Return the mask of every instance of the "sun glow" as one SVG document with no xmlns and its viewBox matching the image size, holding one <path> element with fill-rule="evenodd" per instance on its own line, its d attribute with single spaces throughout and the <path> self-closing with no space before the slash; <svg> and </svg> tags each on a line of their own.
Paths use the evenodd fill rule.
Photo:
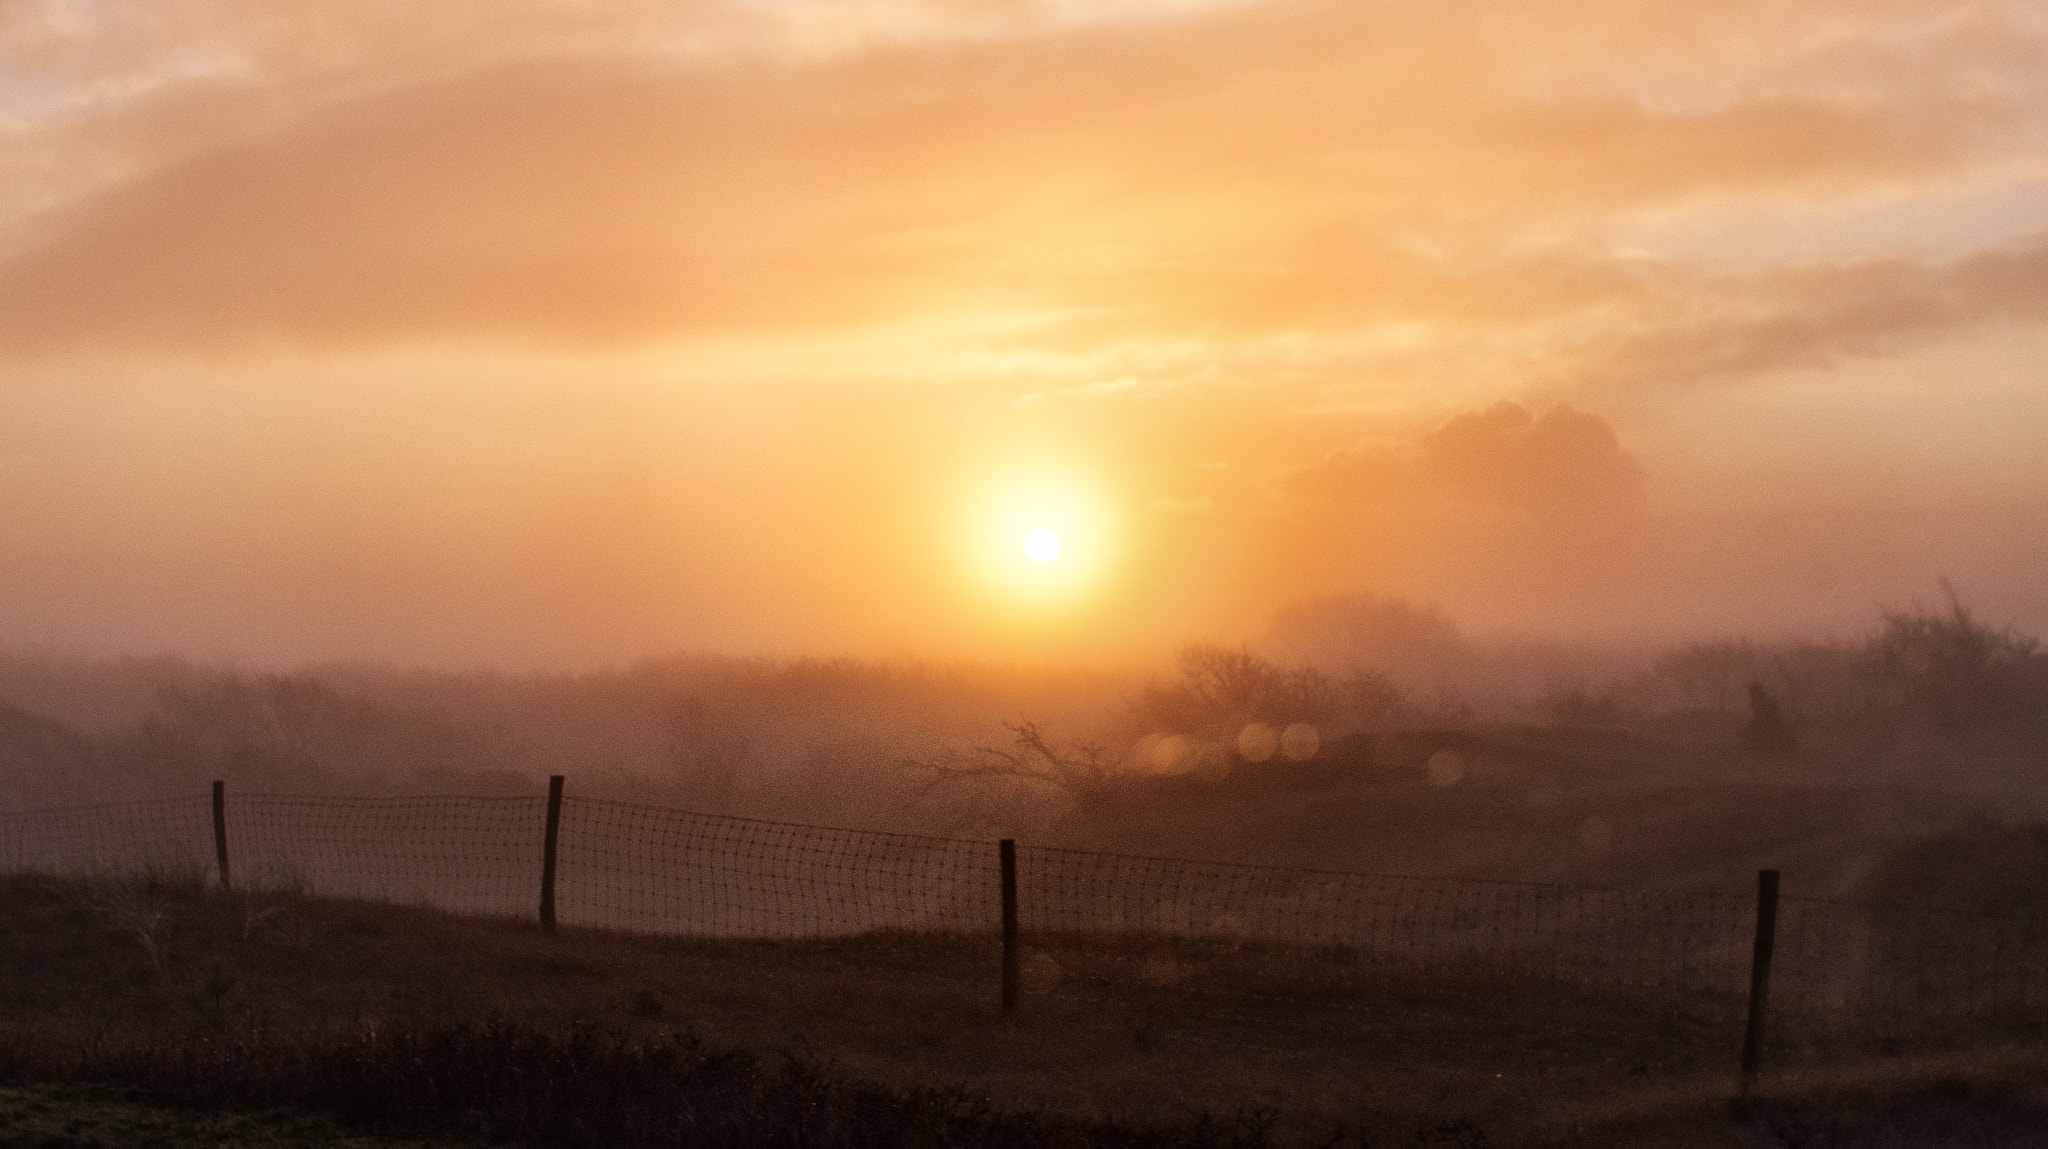
<svg viewBox="0 0 2048 1149">
<path fill-rule="evenodd" d="M 1109 505 L 1093 485 L 1064 474 L 1024 471 L 992 485 L 973 512 L 972 559 L 980 584 L 1012 604 L 1038 609 L 1075 605 L 1102 588 L 1110 565 L 1112 521 Z"/>
</svg>

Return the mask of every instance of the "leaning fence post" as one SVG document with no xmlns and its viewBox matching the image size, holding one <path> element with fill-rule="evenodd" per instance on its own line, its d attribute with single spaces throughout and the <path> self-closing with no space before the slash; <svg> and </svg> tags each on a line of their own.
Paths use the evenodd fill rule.
<svg viewBox="0 0 2048 1149">
<path fill-rule="evenodd" d="M 228 843 L 225 819 L 225 785 L 223 780 L 215 780 L 212 784 L 212 799 L 211 803 L 212 821 L 216 850 L 218 874 L 221 887 L 224 891 L 230 889 L 230 875 Z"/>
<path fill-rule="evenodd" d="M 999 842 L 1002 912 L 1002 967 L 1001 971 L 1002 1009 L 1005 1014 L 1014 1012 L 1018 999 L 1020 979 L 1020 962 L 1018 950 L 1018 922 L 1015 842 L 1011 839 L 1003 839 Z"/>
<path fill-rule="evenodd" d="M 1742 1055 L 1740 1093 L 1745 1099 L 1752 1089 L 1759 1070 L 1764 1034 L 1778 908 L 1780 873 L 1775 870 L 1759 871 L 1756 927 L 1747 1022 Z"/>
<path fill-rule="evenodd" d="M 564 775 L 551 775 L 549 782 L 544 841 L 544 849 L 539 916 L 544 931 L 553 932 L 556 924 L 555 903 L 555 891 L 557 864 L 557 849 L 564 780 Z"/>
</svg>

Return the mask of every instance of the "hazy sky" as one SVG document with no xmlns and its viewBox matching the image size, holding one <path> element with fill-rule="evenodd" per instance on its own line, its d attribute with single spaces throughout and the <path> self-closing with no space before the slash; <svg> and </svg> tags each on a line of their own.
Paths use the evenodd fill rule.
<svg viewBox="0 0 2048 1149">
<path fill-rule="evenodd" d="M 1516 0 L 346 0 L 0 0 L 0 643 L 283 661 L 352 656 L 459 665 L 586 665 L 675 650 L 1060 657 L 1151 654 L 1188 638 L 1254 636 L 1276 605 L 1358 590 L 1441 604 L 1475 630 L 1601 637 L 1847 631 L 1948 577 L 1992 620 L 2048 630 L 2048 10 L 2035 0 Z M 1035 565 L 1021 543 L 1039 525 L 1061 533 L 1063 554 Z"/>
</svg>

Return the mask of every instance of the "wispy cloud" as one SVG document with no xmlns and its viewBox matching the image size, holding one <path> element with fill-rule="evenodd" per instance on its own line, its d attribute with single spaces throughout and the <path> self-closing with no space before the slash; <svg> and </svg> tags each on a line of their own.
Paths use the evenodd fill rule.
<svg viewBox="0 0 2048 1149">
<path fill-rule="evenodd" d="M 24 0 L 0 6 L 0 448 L 12 539 L 77 534 L 84 559 L 48 562 L 47 588 L 115 568 L 123 522 L 161 523 L 150 552 L 203 586 L 250 587 L 216 565 L 241 552 L 310 585 L 347 563 L 291 526 L 308 505 L 348 518 L 345 549 L 421 602 L 471 602 L 470 585 L 533 554 L 575 554 L 477 613 L 479 632 L 554 595 L 626 635 L 667 614 L 683 578 L 720 634 L 747 635 L 738 604 L 794 634 L 895 634 L 945 594 L 945 502 L 1003 462 L 1053 457 L 1102 475 L 1135 525 L 1122 621 L 1205 604 L 1370 586 L 1616 590 L 1584 578 L 1653 513 L 1664 462 L 1644 443 L 1685 443 L 1702 404 L 1806 372 L 1816 437 L 1941 348 L 1977 339 L 1990 380 L 1945 434 L 1996 426 L 2012 459 L 2032 459 L 2015 405 L 2048 305 L 2048 18 L 2034 0 L 1737 0 L 1709 5 L 1617 0 L 450 0 L 446 3 Z M 261 408 L 200 382 L 270 394 L 280 410 L 238 425 L 219 412 Z M 510 489 L 530 501 L 480 518 L 475 505 Z M 507 395 L 532 404 L 521 422 L 498 417 Z M 1858 555 L 1907 551 L 1872 533 Z"/>
<path fill-rule="evenodd" d="M 1126 20 L 1077 24 L 1064 7 L 1018 2 L 617 8 L 348 6 L 344 11 L 193 4 L 169 7 L 152 34 L 29 5 L 7 33 L 16 53 L 84 93 L 121 75 L 148 76 L 192 102 L 176 113 L 154 94 L 90 99 L 47 133 L 113 140 L 124 123 L 213 142 L 152 168 L 138 145 L 131 173 L 18 231 L 0 282 L 10 350 L 116 346 L 219 349 L 287 341 L 328 347 L 445 337 L 601 346 L 714 331 L 804 330 L 1020 309 L 1068 310 L 1067 343 L 1315 332 L 1334 338 L 1402 325 L 1442 335 L 1420 358 L 1476 336 L 1530 345 L 1529 356 L 1609 362 L 1708 349 L 1703 370 L 1735 372 L 1752 360 L 1727 348 L 1813 342 L 1900 310 L 1895 336 L 1969 322 L 1996 304 L 1992 287 L 1914 304 L 1911 283 L 2021 273 L 2027 257 L 1994 250 L 1948 267 L 1891 267 L 1883 235 L 1870 235 L 1867 269 L 1784 268 L 1739 313 L 1718 303 L 1727 280 L 1624 258 L 1596 238 L 1613 213 L 1747 196 L 1824 197 L 1956 180 L 2038 152 L 2048 39 L 2018 4 L 1955 8 L 1848 2 L 1793 10 L 1742 4 L 1680 14 L 1584 1 L 1511 7 L 1286 0 L 1258 4 L 1127 6 Z M 770 50 L 792 19 L 870 29 L 858 49 L 818 58 Z M 273 109 L 220 142 L 212 135 L 235 98 Z M 956 37 L 945 47 L 880 33 L 909 22 Z M 970 34 L 994 20 L 1015 33 L 997 43 Z M 1864 310 L 1830 294 L 1849 284 Z"/>
</svg>

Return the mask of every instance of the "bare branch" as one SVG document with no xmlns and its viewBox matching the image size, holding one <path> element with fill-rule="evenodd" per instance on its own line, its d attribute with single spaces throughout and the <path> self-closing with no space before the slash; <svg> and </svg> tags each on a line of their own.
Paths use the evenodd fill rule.
<svg viewBox="0 0 2048 1149">
<path fill-rule="evenodd" d="M 1105 785 L 1114 766 L 1103 746 L 1083 745 L 1063 749 L 1055 745 L 1035 722 L 1021 721 L 1004 726 L 1014 737 L 1014 750 L 981 745 L 966 751 L 948 750 L 933 758 L 900 760 L 905 771 L 929 775 L 925 794 L 949 783 L 973 780 L 1017 780 L 1048 785 L 1076 795 Z"/>
</svg>

